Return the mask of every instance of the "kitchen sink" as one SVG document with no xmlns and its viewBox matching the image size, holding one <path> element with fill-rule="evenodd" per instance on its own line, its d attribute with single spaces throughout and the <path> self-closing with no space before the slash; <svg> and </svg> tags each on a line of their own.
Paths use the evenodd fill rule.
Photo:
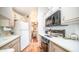
<svg viewBox="0 0 79 59">
<path fill-rule="evenodd" d="M 54 36 L 48 35 L 44 35 L 50 38 L 52 38 Z"/>
</svg>

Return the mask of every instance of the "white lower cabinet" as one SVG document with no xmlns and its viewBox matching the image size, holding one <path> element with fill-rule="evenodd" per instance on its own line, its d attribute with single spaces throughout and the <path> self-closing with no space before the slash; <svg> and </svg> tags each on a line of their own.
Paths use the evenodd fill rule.
<svg viewBox="0 0 79 59">
<path fill-rule="evenodd" d="M 61 47 L 50 41 L 49 44 L 49 52 L 67 52 L 67 50 L 66 50 Z"/>
<path fill-rule="evenodd" d="M 20 52 L 20 38 L 16 38 L 16 39 L 3 46 L 1 47 L 0 48 L 1 49 L 7 49 L 12 48 L 16 51 L 14 52 Z"/>
<path fill-rule="evenodd" d="M 53 44 L 50 40 L 49 45 L 49 52 L 54 52 L 55 50 L 53 46 Z"/>
</svg>

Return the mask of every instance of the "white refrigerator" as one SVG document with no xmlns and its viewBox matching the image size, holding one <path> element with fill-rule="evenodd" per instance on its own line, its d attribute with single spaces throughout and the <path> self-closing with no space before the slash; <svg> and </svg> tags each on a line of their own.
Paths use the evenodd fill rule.
<svg viewBox="0 0 79 59">
<path fill-rule="evenodd" d="M 29 45 L 30 41 L 30 36 L 29 23 L 28 22 L 18 21 L 16 21 L 15 24 L 15 30 L 16 34 L 20 35 L 21 37 L 21 41 L 20 39 L 21 43 L 21 50 L 22 50 Z"/>
</svg>

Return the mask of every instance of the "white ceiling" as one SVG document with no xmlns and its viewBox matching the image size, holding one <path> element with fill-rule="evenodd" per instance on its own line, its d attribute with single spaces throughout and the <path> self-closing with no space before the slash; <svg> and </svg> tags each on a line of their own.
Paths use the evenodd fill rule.
<svg viewBox="0 0 79 59">
<path fill-rule="evenodd" d="M 41 7 L 13 7 L 13 11 L 14 10 L 22 15 L 30 15 L 31 11 L 35 9 L 39 8 Z M 48 7 L 44 7 L 41 9 L 44 9 L 44 11 L 48 10 Z"/>
<path fill-rule="evenodd" d="M 31 12 L 35 7 L 15 7 L 12 9 L 19 13 L 23 15 L 29 15 Z"/>
</svg>

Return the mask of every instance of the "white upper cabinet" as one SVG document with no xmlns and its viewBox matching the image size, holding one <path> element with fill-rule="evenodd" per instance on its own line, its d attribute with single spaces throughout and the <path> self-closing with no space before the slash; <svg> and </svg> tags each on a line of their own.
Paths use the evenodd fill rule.
<svg viewBox="0 0 79 59">
<path fill-rule="evenodd" d="M 0 7 L 0 18 L 3 19 L 11 19 L 12 17 L 12 8 L 10 7 Z"/>
<path fill-rule="evenodd" d="M 0 21 L 0 26 L 5 26 L 10 27 L 10 20 L 2 19 Z"/>
<path fill-rule="evenodd" d="M 48 11 L 45 16 L 45 19 L 52 15 L 53 14 L 58 10 L 61 8 L 57 7 L 50 7 L 49 6 Z"/>
<path fill-rule="evenodd" d="M 5 26 L 10 27 L 14 27 L 14 20 L 13 15 L 14 17 L 13 11 L 11 7 L 0 7 L 0 26 Z"/>
<path fill-rule="evenodd" d="M 52 14 L 59 10 L 61 8 L 59 7 L 54 7 L 50 10 L 52 10 Z"/>
<path fill-rule="evenodd" d="M 61 15 L 62 19 L 61 22 L 64 23 L 68 23 L 69 21 L 69 23 L 73 21 L 77 21 L 76 20 L 78 21 L 79 15 L 79 8 L 77 7 L 62 7 L 61 10 Z"/>
</svg>

